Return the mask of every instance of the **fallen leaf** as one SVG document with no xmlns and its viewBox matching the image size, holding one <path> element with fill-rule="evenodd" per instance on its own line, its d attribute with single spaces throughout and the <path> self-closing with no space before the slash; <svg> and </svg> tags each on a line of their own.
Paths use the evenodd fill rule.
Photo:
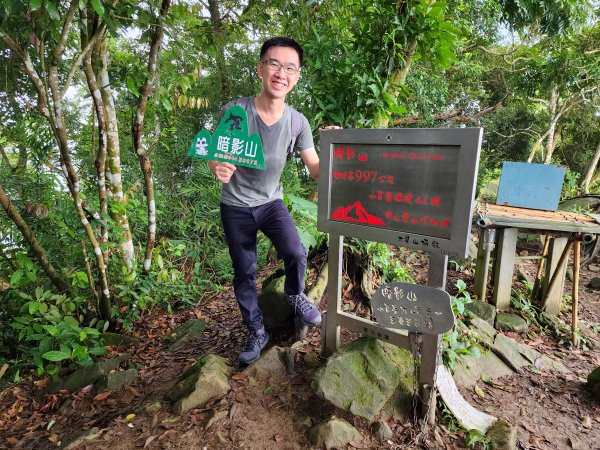
<svg viewBox="0 0 600 450">
<path fill-rule="evenodd" d="M 540 447 L 540 443 L 546 439 L 543 437 L 537 436 L 532 434 L 529 438 L 529 443 L 536 447 Z"/>
<path fill-rule="evenodd" d="M 475 385 L 474 390 L 477 395 L 482 398 L 486 397 L 485 396 L 485 394 L 483 390 L 477 385 Z"/>
<path fill-rule="evenodd" d="M 155 440 L 158 437 L 155 435 L 151 435 L 153 436 L 149 436 L 146 440 L 143 448 L 145 448 L 149 446 L 151 442 Z"/>
<path fill-rule="evenodd" d="M 533 434 L 536 433 L 536 430 L 534 429 L 529 425 L 525 422 L 522 422 L 519 424 L 529 432 Z"/>
<path fill-rule="evenodd" d="M 93 399 L 94 401 L 98 402 L 106 400 L 112 393 L 112 391 L 106 391 L 96 395 Z"/>
<path fill-rule="evenodd" d="M 177 431 L 173 429 L 168 429 L 170 430 L 166 430 L 158 439 L 160 443 L 161 442 L 164 440 L 168 439 L 170 435 L 175 433 Z"/>
<path fill-rule="evenodd" d="M 129 414 L 125 417 L 125 419 L 128 423 L 129 422 L 133 420 L 136 416 L 136 414 L 132 413 L 131 413 Z"/>
<path fill-rule="evenodd" d="M 279 434 L 275 434 L 274 436 L 274 440 L 278 443 L 283 441 L 284 439 L 284 437 L 283 436 Z"/>
<path fill-rule="evenodd" d="M 57 444 L 57 443 L 59 440 L 59 436 L 56 434 L 51 434 L 48 438 L 53 444 Z"/>
<path fill-rule="evenodd" d="M 582 423 L 583 427 L 588 428 L 589 428 L 592 426 L 591 419 L 589 415 L 587 415 L 583 418 Z"/>
<path fill-rule="evenodd" d="M 9 366 L 6 362 L 0 369 L 0 378 L 2 378 L 2 377 L 8 368 Z"/>
</svg>

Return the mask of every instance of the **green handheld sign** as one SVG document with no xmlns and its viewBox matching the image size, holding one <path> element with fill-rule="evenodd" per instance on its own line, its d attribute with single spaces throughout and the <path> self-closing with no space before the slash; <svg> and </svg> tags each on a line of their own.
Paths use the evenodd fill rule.
<svg viewBox="0 0 600 450">
<path fill-rule="evenodd" d="M 207 130 L 201 130 L 194 138 L 188 152 L 188 156 L 223 162 L 228 162 L 235 165 L 249 167 L 265 171 L 265 164 L 262 143 L 258 133 L 249 134 L 247 112 L 238 105 L 234 105 L 226 111 L 216 129 L 214 136 Z"/>
</svg>

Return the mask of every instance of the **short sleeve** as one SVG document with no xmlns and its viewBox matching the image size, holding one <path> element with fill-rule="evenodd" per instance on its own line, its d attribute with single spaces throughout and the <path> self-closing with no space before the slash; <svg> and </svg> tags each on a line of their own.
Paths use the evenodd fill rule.
<svg viewBox="0 0 600 450">
<path fill-rule="evenodd" d="M 301 115 L 301 121 L 302 123 L 299 135 L 296 139 L 295 144 L 295 148 L 299 150 L 300 152 L 309 148 L 314 147 L 314 143 L 312 133 L 309 122 L 304 115 Z"/>
</svg>

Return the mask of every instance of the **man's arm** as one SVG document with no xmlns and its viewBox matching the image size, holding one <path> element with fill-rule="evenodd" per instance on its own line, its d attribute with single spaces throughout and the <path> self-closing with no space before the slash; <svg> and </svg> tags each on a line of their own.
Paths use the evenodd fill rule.
<svg viewBox="0 0 600 450">
<path fill-rule="evenodd" d="M 306 166 L 312 178 L 316 180 L 318 179 L 319 171 L 319 157 L 314 147 L 310 147 L 301 151 L 300 154 L 301 158 Z"/>
</svg>

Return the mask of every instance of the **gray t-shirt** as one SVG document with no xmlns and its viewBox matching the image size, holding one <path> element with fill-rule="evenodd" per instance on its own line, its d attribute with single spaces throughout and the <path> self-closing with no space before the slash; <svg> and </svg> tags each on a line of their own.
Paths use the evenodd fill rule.
<svg viewBox="0 0 600 450">
<path fill-rule="evenodd" d="M 256 110 L 254 99 L 250 99 L 247 104 L 246 109 L 248 117 L 249 135 L 257 131 L 260 136 L 263 147 L 266 170 L 260 170 L 238 165 L 229 183 L 222 184 L 221 195 L 221 202 L 227 205 L 245 207 L 258 206 L 283 197 L 280 179 L 287 157 L 287 151 L 292 140 L 291 119 L 291 108 L 286 103 L 282 117 L 275 124 L 268 126 L 263 122 Z M 314 147 L 311 129 L 308 121 L 305 116 L 301 115 L 302 123 L 300 132 L 296 139 L 294 148 L 301 151 Z M 238 102 L 232 101 L 222 108 L 219 120 L 231 106 Z"/>
</svg>

